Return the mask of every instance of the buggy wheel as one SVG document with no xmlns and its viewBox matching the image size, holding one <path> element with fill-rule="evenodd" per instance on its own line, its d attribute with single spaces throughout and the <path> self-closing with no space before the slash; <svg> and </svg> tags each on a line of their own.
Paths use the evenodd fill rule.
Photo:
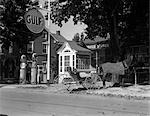
<svg viewBox="0 0 150 116">
<path fill-rule="evenodd" d="M 92 77 L 86 77 L 84 83 L 83 82 L 83 87 L 85 87 L 87 89 L 91 89 L 93 84 L 93 80 Z"/>
<path fill-rule="evenodd" d="M 99 89 L 100 88 L 100 84 L 102 81 L 101 76 L 97 74 L 94 74 L 93 77 L 93 88 L 95 89 Z"/>
<path fill-rule="evenodd" d="M 66 85 L 66 89 L 69 91 L 71 91 L 70 86 L 71 88 L 71 84 L 73 84 L 74 80 L 72 77 L 67 77 L 63 79 L 62 83 L 65 85 Z"/>
</svg>

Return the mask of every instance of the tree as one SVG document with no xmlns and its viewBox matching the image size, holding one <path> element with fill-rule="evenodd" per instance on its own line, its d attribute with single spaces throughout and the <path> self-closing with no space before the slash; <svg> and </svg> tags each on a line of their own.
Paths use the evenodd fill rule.
<svg viewBox="0 0 150 116">
<path fill-rule="evenodd" d="M 89 39 L 90 37 L 92 40 L 95 36 L 99 36 L 106 37 L 107 33 L 109 33 L 111 39 L 110 43 L 110 47 L 112 48 L 113 57 L 115 56 L 119 56 L 120 54 L 120 41 L 124 42 L 127 38 L 131 40 L 134 40 L 130 38 L 136 38 L 136 33 L 140 34 L 144 31 L 140 28 L 142 27 L 138 22 L 138 20 L 143 21 L 144 21 L 142 24 L 145 25 L 145 21 L 148 17 L 146 17 L 146 14 L 148 14 L 148 10 L 149 6 L 148 7 L 149 1 L 147 0 L 97 0 L 58 0 L 51 3 L 51 12 L 52 10 L 51 18 L 52 22 L 58 25 L 58 26 L 62 26 L 63 22 L 67 22 L 72 15 L 73 17 L 74 24 L 76 24 L 79 22 L 83 23 L 87 25 L 87 27 L 85 31 Z M 141 19 L 141 15 L 142 17 L 143 15 L 142 20 Z M 139 27 L 136 26 L 138 25 Z M 134 30 L 137 29 L 136 31 Z"/>
<path fill-rule="evenodd" d="M 11 43 L 13 43 L 16 48 L 17 52 L 15 52 L 19 54 L 25 53 L 25 45 L 29 42 L 27 41 L 34 39 L 32 38 L 38 35 L 35 35 L 28 30 L 25 24 L 24 17 L 24 15 L 29 8 L 31 8 L 31 6 L 35 6 L 38 5 L 38 1 L 31 2 L 33 1 L 29 0 L 1 0 L 0 3 L 1 7 L 0 14 L 0 39 L 3 44 L 3 46 L 2 47 L 7 50 L 8 50 Z"/>
<path fill-rule="evenodd" d="M 80 41 L 80 38 L 79 33 L 76 33 L 74 36 L 73 41 L 78 42 Z"/>
<path fill-rule="evenodd" d="M 81 41 L 84 41 L 85 37 L 83 31 L 81 34 L 81 39 L 80 37 Z"/>
<path fill-rule="evenodd" d="M 82 32 L 80 36 L 79 33 L 76 33 L 74 36 L 73 41 L 74 41 L 79 45 L 85 48 L 86 48 L 88 47 L 84 44 L 83 40 L 84 42 L 84 34 Z"/>
</svg>

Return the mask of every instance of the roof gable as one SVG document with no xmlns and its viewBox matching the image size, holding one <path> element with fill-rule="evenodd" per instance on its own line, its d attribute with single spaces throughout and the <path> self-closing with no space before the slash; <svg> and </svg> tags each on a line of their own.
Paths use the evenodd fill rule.
<svg viewBox="0 0 150 116">
<path fill-rule="evenodd" d="M 77 52 L 73 49 L 72 49 L 68 42 L 65 42 L 57 51 L 58 54 L 66 52 L 65 53 Z"/>
<path fill-rule="evenodd" d="M 86 48 L 82 47 L 75 42 L 73 41 L 68 41 L 66 42 L 61 46 L 57 52 L 59 54 L 61 52 L 66 51 L 64 50 L 69 50 L 69 49 L 73 52 L 90 52 L 92 51 Z"/>
<path fill-rule="evenodd" d="M 55 34 L 50 32 L 49 29 L 45 28 L 45 31 L 49 32 L 50 34 L 54 39 L 56 41 L 60 43 L 63 43 L 67 41 L 68 40 L 61 35 L 62 34 L 58 35 L 60 34 Z"/>
</svg>

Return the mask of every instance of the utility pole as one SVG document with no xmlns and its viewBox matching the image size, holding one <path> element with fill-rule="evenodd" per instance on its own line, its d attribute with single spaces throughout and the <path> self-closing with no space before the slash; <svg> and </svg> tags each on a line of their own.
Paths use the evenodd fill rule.
<svg viewBox="0 0 150 116">
<path fill-rule="evenodd" d="M 48 85 L 49 87 L 51 80 L 52 82 L 51 77 L 51 44 L 50 31 L 50 12 L 48 12 L 48 37 L 47 35 L 48 39 L 47 42 L 48 40 L 47 45 L 47 77 Z M 48 0 L 48 11 L 50 11 L 50 0 Z"/>
<path fill-rule="evenodd" d="M 113 37 L 115 44 L 113 44 L 117 47 L 115 47 L 116 53 L 115 54 L 118 60 L 118 58 L 120 53 L 119 40 L 117 39 L 119 39 L 117 35 L 117 22 L 116 18 L 118 17 L 116 17 L 117 15 L 115 11 L 112 17 L 113 19 L 113 33 L 114 39 Z"/>
</svg>

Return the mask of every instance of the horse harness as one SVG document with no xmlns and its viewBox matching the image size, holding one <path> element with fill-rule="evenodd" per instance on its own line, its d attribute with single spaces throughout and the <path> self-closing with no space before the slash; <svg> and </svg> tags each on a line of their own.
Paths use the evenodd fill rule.
<svg viewBox="0 0 150 116">
<path fill-rule="evenodd" d="M 125 69 L 129 68 L 128 67 L 123 60 L 122 63 Z"/>
</svg>

